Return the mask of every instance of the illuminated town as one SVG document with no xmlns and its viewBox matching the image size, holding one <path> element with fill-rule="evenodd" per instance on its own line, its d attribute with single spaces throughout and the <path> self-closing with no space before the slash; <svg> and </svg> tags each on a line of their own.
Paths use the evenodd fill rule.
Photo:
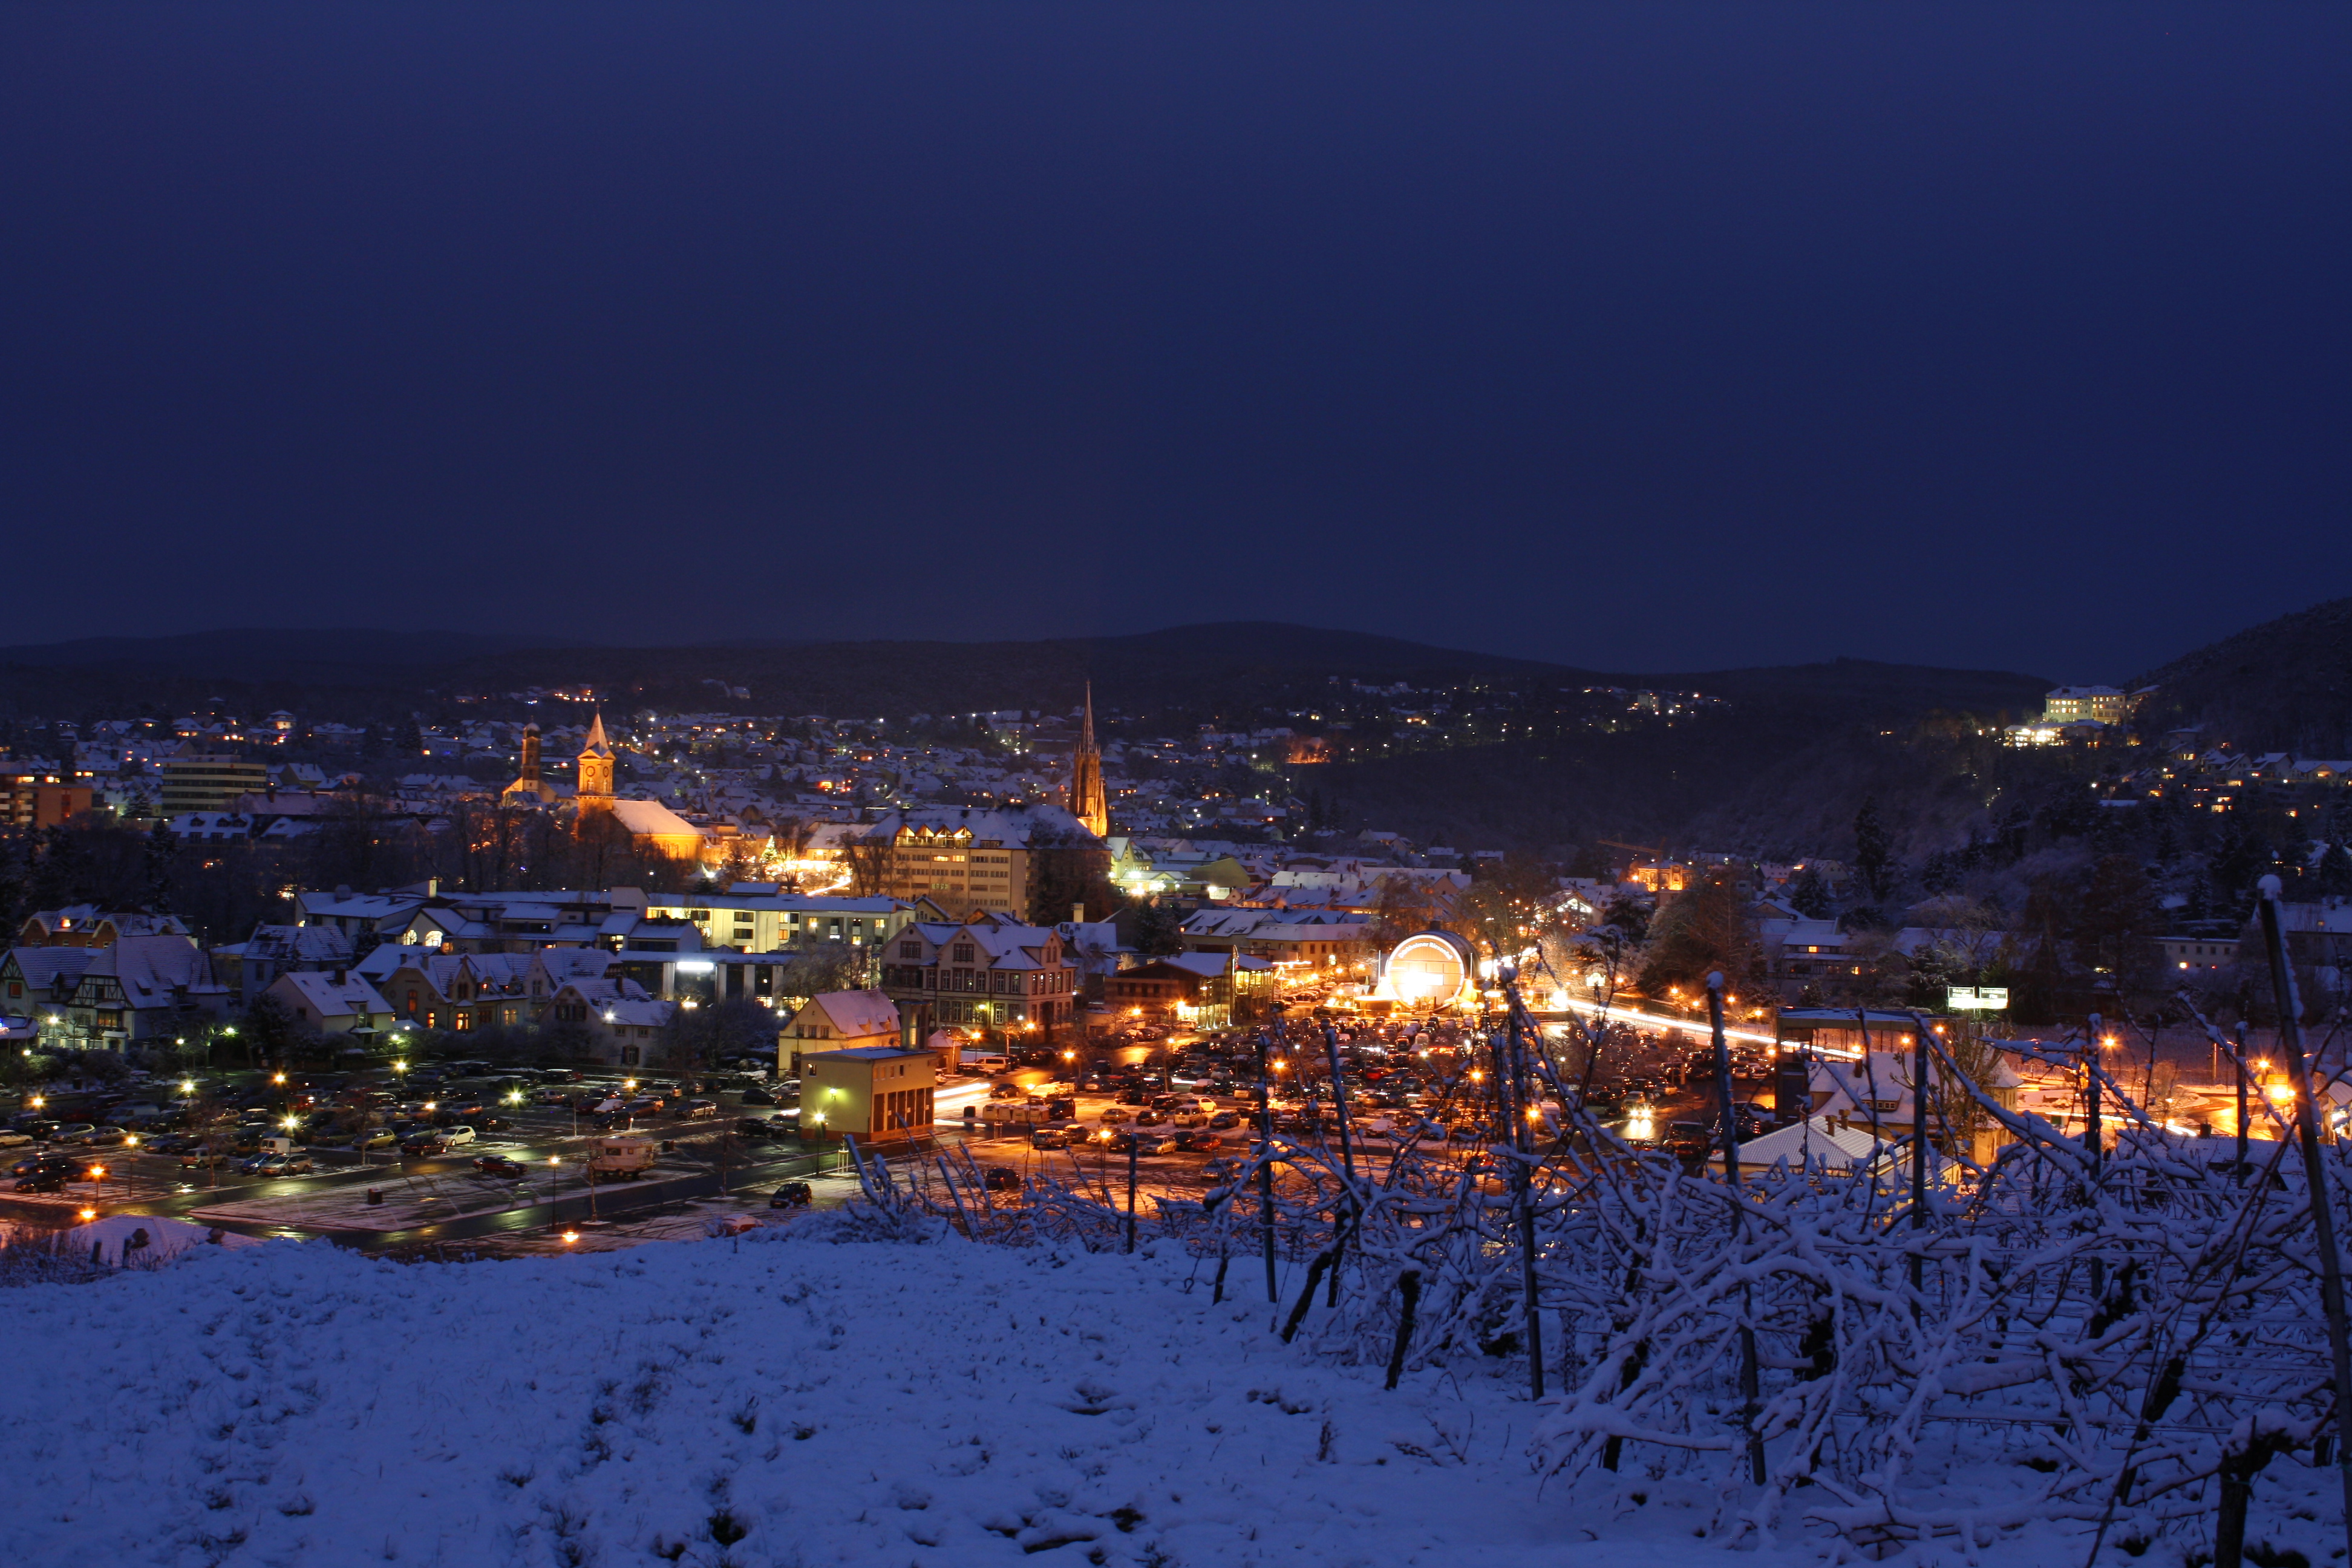
<svg viewBox="0 0 2352 1568">
<path fill-rule="evenodd" d="M 2349 8 L 2202 5 L 1361 6 L 808 4 L 0 7 L 7 275 L 0 502 L 16 583 L 0 675 L 0 1529 L 7 1563 L 214 1568 L 2352 1568 L 2352 534 Z"/>
</svg>

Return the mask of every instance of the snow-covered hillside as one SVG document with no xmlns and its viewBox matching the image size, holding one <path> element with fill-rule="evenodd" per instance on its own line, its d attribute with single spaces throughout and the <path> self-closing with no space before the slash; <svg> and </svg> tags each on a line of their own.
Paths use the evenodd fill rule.
<svg viewBox="0 0 2352 1568">
<path fill-rule="evenodd" d="M 759 1237 L 504 1264 L 396 1266 L 318 1244 L 208 1252 L 155 1272 L 6 1292 L 13 1365 L 0 1390 L 0 1555 L 21 1563 L 493 1564 L 976 1564 L 995 1563 L 1648 1565 L 1706 1560 L 1716 1500 L 1701 1489 L 1626 1476 L 1539 1491 L 1523 1452 L 1531 1413 L 1507 1363 L 1421 1374 L 1386 1394 L 1375 1371 L 1331 1366 L 1272 1335 L 1264 1301 L 1214 1305 L 1187 1261 L 942 1244 L 831 1244 Z M 1982 1560 L 2081 1562 L 2084 1542 L 2010 1539 Z M 1815 1563 L 1817 1552 L 1794 1546 L 1737 1560 Z M 1905 1561 L 1967 1561 L 1958 1544 Z"/>
</svg>

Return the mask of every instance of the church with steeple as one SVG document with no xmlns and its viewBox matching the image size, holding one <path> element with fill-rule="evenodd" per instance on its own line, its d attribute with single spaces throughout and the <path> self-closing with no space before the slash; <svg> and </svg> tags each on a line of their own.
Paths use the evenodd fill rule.
<svg viewBox="0 0 2352 1568">
<path fill-rule="evenodd" d="M 1073 752 L 1071 775 L 1066 803 L 1070 814 L 1098 838 L 1109 836 L 1110 824 L 1099 749 L 1095 736 L 1090 682 L 1087 685 L 1081 730 Z"/>
<path fill-rule="evenodd" d="M 701 829 L 657 801 L 617 797 L 615 790 L 615 753 L 604 727 L 600 711 L 595 715 L 576 761 L 575 831 L 581 831 L 597 817 L 608 818 L 626 833 L 639 854 L 656 854 L 676 861 L 703 858 L 707 837 Z"/>
</svg>

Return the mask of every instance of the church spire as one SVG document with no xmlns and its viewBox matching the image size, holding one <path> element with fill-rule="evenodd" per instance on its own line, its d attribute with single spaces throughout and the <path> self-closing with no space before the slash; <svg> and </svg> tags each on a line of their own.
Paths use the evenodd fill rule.
<svg viewBox="0 0 2352 1568">
<path fill-rule="evenodd" d="M 1100 753 L 1094 732 L 1090 682 L 1087 684 L 1081 730 L 1073 752 L 1067 806 L 1072 815 L 1097 837 L 1108 837 L 1109 830 L 1107 794 L 1102 773 Z"/>
</svg>

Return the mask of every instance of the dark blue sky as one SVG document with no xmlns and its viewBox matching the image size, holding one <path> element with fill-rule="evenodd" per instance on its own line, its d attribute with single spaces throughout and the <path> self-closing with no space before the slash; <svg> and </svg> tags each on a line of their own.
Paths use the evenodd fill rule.
<svg viewBox="0 0 2352 1568">
<path fill-rule="evenodd" d="M 2351 591 L 2352 7 L 2115 5 L 9 5 L 0 16 L 0 511 L 16 585 L 9 640 L 244 625 L 476 626 L 641 641 L 750 636 L 1026 637 L 1255 616 L 1346 626 L 1611 668 L 1697 668 L 1848 654 L 2114 679 L 2252 621 Z"/>
</svg>

